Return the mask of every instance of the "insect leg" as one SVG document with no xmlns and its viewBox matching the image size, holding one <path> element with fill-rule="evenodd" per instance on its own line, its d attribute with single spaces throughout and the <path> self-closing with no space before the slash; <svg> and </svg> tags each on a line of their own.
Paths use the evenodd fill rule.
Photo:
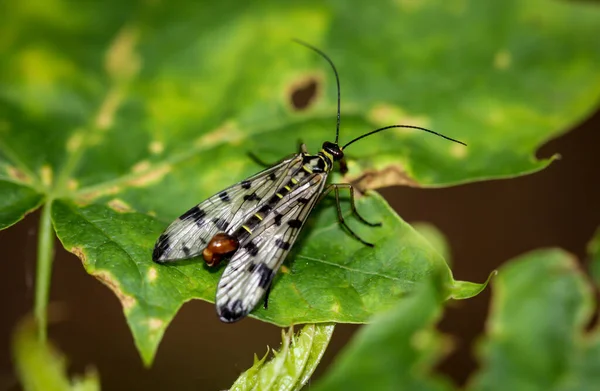
<svg viewBox="0 0 600 391">
<path fill-rule="evenodd" d="M 275 165 L 296 155 L 297 154 L 291 154 L 278 161 L 274 163 L 268 163 L 264 161 L 253 152 L 248 150 L 247 154 L 250 158 L 252 160 L 259 165 L 260 165 L 267 168 L 271 167 Z M 305 148 L 302 151 L 306 152 L 306 148 L 304 144 L 301 145 Z"/>
<path fill-rule="evenodd" d="M 341 225 L 355 238 L 361 242 L 365 245 L 370 247 L 374 247 L 374 244 L 367 242 L 361 238 L 346 224 L 342 213 L 339 196 L 339 184 L 334 184 L 327 188 L 327 192 L 331 191 L 331 189 L 335 190 L 336 205 L 338 213 L 338 218 Z"/>
<path fill-rule="evenodd" d="M 336 192 L 338 188 L 345 188 L 349 189 L 350 195 L 351 208 L 353 213 L 360 221 L 369 226 L 376 227 L 380 226 L 383 224 L 380 222 L 376 223 L 372 223 L 367 221 L 359 214 L 355 204 L 354 187 L 350 184 L 335 184 L 331 186 L 336 186 Z"/>
<path fill-rule="evenodd" d="M 251 151 L 249 151 L 248 154 L 249 158 L 259 165 L 265 167 L 270 167 L 274 165 L 272 164 L 270 164 L 264 161 Z"/>
<path fill-rule="evenodd" d="M 323 191 L 319 197 L 319 199 L 317 200 L 317 204 L 318 203 L 324 198 L 333 190 L 335 186 L 334 184 L 329 184 L 331 185 L 327 185 L 327 186 Z"/>
<path fill-rule="evenodd" d="M 273 284 L 270 284 L 267 289 L 265 294 L 264 303 L 264 308 L 265 310 L 268 309 L 268 301 L 271 289 L 271 285 Z"/>
</svg>

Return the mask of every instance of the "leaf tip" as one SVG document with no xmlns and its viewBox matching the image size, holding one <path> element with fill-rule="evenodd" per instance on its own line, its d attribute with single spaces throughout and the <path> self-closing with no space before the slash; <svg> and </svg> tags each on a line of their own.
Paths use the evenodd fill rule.
<svg viewBox="0 0 600 391">
<path fill-rule="evenodd" d="M 498 274 L 498 270 L 493 270 L 488 276 L 485 282 L 481 283 L 476 283 L 465 281 L 454 281 L 450 289 L 450 298 L 457 300 L 467 299 L 476 296 L 484 290 L 488 285 L 492 278 Z"/>
</svg>

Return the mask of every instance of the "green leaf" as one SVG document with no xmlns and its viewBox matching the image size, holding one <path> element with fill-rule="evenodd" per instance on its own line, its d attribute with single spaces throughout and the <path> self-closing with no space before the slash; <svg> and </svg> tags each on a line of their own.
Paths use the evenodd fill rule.
<svg viewBox="0 0 600 391">
<path fill-rule="evenodd" d="M 487 333 L 479 345 L 480 368 L 466 389 L 471 391 L 514 390 L 554 390 L 567 391 L 600 389 L 600 333 L 597 327 L 590 331 L 586 330 L 592 319 L 595 307 L 593 290 L 573 257 L 562 250 L 548 249 L 529 253 L 509 262 L 501 268 L 493 282 L 491 313 L 487 323 Z M 418 290 L 389 311 L 376 317 L 371 324 L 365 326 L 340 355 L 326 376 L 315 386 L 317 390 L 406 389 L 455 389 L 429 372 L 438 359 L 444 352 L 445 341 L 433 328 L 442 311 L 439 300 L 440 291 L 430 284 L 423 284 L 423 289 Z"/>
<path fill-rule="evenodd" d="M 434 326 L 441 313 L 441 300 L 443 296 L 438 287 L 430 281 L 425 281 L 419 289 L 388 311 L 375 317 L 372 323 L 363 327 L 350 343 L 340 354 L 325 377 L 310 389 L 313 390 L 439 390 L 452 390 L 448 382 L 431 374 L 431 370 L 441 356 L 449 347 L 448 341 L 435 330 Z"/>
<path fill-rule="evenodd" d="M 326 349 L 334 329 L 334 324 L 309 324 L 304 326 L 298 335 L 294 335 L 292 330 L 288 333 L 282 332 L 282 345 L 269 362 L 265 362 L 268 352 L 260 361 L 255 357 L 255 364 L 240 376 L 230 389 L 235 391 L 250 390 L 298 390 L 306 384 L 310 378 Z"/>
<path fill-rule="evenodd" d="M 538 250 L 525 255 L 502 267 L 493 283 L 492 309 L 487 326 L 487 333 L 479 348 L 478 354 L 482 362 L 480 371 L 473 380 L 469 390 L 587 390 L 600 389 L 600 335 L 597 328 L 589 333 L 585 330 L 591 319 L 594 308 L 593 292 L 573 257 L 561 250 Z"/>
<path fill-rule="evenodd" d="M 419 235 L 395 214 L 380 196 L 373 194 L 358 201 L 358 208 L 372 219 L 384 223 L 382 228 L 372 229 L 348 218 L 350 223 L 357 233 L 375 244 L 374 250 L 366 247 L 339 228 L 334 207 L 324 205 L 316 211 L 299 243 L 275 280 L 270 297 L 268 310 L 258 307 L 251 316 L 282 326 L 312 322 L 365 322 L 374 314 L 390 306 L 412 289 L 415 283 L 430 275 L 435 275 L 446 288 L 448 297 L 455 282 L 442 257 Z M 153 264 L 150 260 L 152 246 L 163 226 L 152 218 L 143 214 L 118 212 L 107 206 L 93 205 L 79 207 L 72 203 L 56 201 L 53 210 L 55 227 L 64 247 L 81 258 L 87 271 L 109 286 L 121 300 L 137 344 L 145 360 L 150 361 L 164 331 L 181 305 L 191 298 L 201 298 L 212 302 L 220 272 L 207 268 L 203 262 L 193 260 L 166 266 Z"/>
<path fill-rule="evenodd" d="M 67 371 L 67 363 L 65 357 L 48 342 L 42 342 L 37 337 L 35 324 L 31 318 L 25 318 L 16 327 L 12 341 L 12 352 L 16 370 L 21 384 L 25 391 L 95 391 L 100 390 L 100 380 L 95 370 L 89 368 L 83 377 L 75 377 L 70 380 Z"/>
<path fill-rule="evenodd" d="M 333 1 L 284 5 L 275 1 L 241 5 L 237 2 L 178 2 L 177 7 L 163 2 L 76 2 L 53 0 L 51 7 L 34 2 L 6 2 L 2 10 L 12 18 L 0 28 L 0 112 L 0 198 L 15 206 L 0 209 L 0 226 L 11 225 L 45 198 L 59 237 L 66 248 L 83 258 L 85 268 L 118 293 L 144 361 L 150 362 L 166 326 L 183 302 L 195 297 L 212 300 L 218 274 L 193 261 L 161 269 L 150 261 L 151 248 L 160 231 L 183 211 L 221 189 L 259 170 L 246 154 L 251 150 L 270 162 L 294 151 L 299 137 L 315 152 L 324 140 L 334 139 L 335 83 L 327 63 L 312 52 L 290 42 L 301 30 L 303 39 L 320 47 L 333 58 L 341 74 L 343 103 L 341 143 L 378 126 L 393 123 L 423 125 L 469 143 L 468 149 L 418 131 L 396 130 L 366 138 L 346 149 L 350 172 L 346 180 L 366 175 L 357 182 L 365 189 L 404 182 L 417 186 L 435 186 L 523 174 L 543 168 L 549 161 L 536 161 L 532 154 L 540 144 L 578 122 L 596 106 L 600 90 L 600 9 L 591 5 L 544 0 L 499 2 L 475 0 L 449 3 L 380 1 L 377 6 Z M 273 309 L 256 311 L 255 316 L 277 324 L 330 321 L 363 322 L 405 294 L 413 282 L 432 272 L 445 275 L 449 296 L 453 283 L 444 262 L 379 200 L 368 196 L 358 206 L 388 225 L 378 230 L 359 229 L 360 233 L 380 244 L 375 250 L 362 248 L 337 228 L 334 212 L 323 210 L 313 223 L 273 290 Z M 293 91 L 315 81 L 316 94 L 304 110 L 293 110 L 290 100 Z M 358 273 L 343 268 L 346 262 L 359 266 Z M 318 294 L 321 286 L 328 286 L 323 297 Z M 399 260 L 402 270 L 388 262 Z M 44 309 L 43 293 L 37 308 Z M 48 266 L 48 256 L 39 257 Z"/>
</svg>

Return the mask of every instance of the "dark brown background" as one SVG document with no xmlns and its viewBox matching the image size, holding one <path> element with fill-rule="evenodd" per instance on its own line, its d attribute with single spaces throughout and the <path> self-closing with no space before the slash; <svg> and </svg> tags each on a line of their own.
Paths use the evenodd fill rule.
<svg viewBox="0 0 600 391">
<path fill-rule="evenodd" d="M 563 157 L 544 171 L 516 179 L 484 182 L 433 190 L 397 187 L 380 191 L 406 221 L 430 221 L 445 233 L 451 245 L 455 279 L 483 282 L 490 271 L 509 259 L 530 250 L 550 246 L 560 246 L 585 261 L 586 245 L 600 222 L 600 208 L 596 205 L 600 199 L 599 174 L 600 116 L 600 111 L 572 131 L 544 145 L 537 153 L 537 157 L 547 157 L 559 152 Z M 267 346 L 278 347 L 281 329 L 252 319 L 231 325 L 220 324 L 215 315 L 213 305 L 199 301 L 187 302 L 167 331 L 152 369 L 144 369 L 134 346 L 117 298 L 106 288 L 85 272 L 77 258 L 63 250 L 58 243 L 50 301 L 62 304 L 67 310 L 66 319 L 51 326 L 49 335 L 69 358 L 74 371 L 81 371 L 90 364 L 97 366 L 104 390 L 159 389 L 198 390 L 227 388 L 252 362 L 254 353 L 263 355 Z M 0 390 L 19 390 L 10 359 L 10 333 L 16 322 L 29 311 L 32 306 L 38 212 L 18 224 L 0 233 L 0 244 L 3 256 L 0 265 L 0 291 L 2 314 L 0 321 Z M 440 364 L 439 369 L 461 385 L 476 366 L 471 353 L 473 340 L 483 331 L 490 294 L 490 288 L 474 299 L 450 303 L 439 328 L 454 337 L 455 351 Z M 359 326 L 339 325 L 315 377 L 321 374 Z"/>
</svg>

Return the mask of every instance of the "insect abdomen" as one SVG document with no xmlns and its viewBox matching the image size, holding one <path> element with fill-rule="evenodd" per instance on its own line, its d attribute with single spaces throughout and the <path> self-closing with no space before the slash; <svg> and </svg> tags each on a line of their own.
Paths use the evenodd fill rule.
<svg viewBox="0 0 600 391">
<path fill-rule="evenodd" d="M 217 233 L 210 241 L 202 253 L 204 259 L 208 266 L 215 266 L 225 258 L 229 257 L 239 249 L 239 243 L 236 238 L 225 233 Z"/>
</svg>

